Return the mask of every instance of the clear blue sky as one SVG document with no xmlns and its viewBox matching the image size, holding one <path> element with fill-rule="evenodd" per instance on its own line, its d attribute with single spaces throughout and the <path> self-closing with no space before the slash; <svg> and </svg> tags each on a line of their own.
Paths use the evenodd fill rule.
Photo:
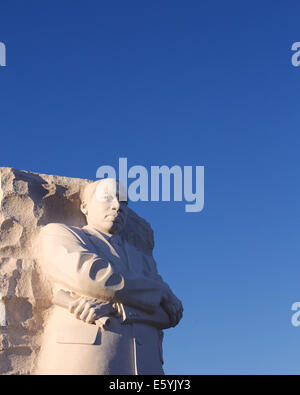
<svg viewBox="0 0 300 395">
<path fill-rule="evenodd" d="M 299 1 L 136 1 L 2 0 L 0 4 L 0 40 L 7 45 L 7 68 L 0 68 L 0 112 L 1 156 L 0 165 L 44 173 L 94 179 L 97 167 L 103 164 L 117 166 L 119 157 L 128 157 L 128 165 L 205 166 L 205 209 L 199 213 L 185 213 L 183 203 L 130 203 L 131 207 L 151 222 L 156 237 L 155 256 L 160 272 L 182 300 L 185 308 L 184 317 L 178 328 L 165 331 L 165 369 L 168 374 L 237 373 L 300 373 L 300 329 L 291 325 L 291 304 L 300 300 L 299 185 L 299 138 L 300 69 L 291 65 L 291 44 L 300 40 Z"/>
</svg>

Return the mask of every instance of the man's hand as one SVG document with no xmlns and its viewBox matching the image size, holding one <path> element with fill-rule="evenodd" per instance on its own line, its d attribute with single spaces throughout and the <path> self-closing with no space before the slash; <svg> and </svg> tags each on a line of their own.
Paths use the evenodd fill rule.
<svg viewBox="0 0 300 395">
<path fill-rule="evenodd" d="M 69 311 L 75 315 L 77 319 L 82 320 L 87 323 L 92 324 L 98 319 L 104 316 L 108 316 L 115 315 L 119 313 L 118 305 L 115 303 L 105 302 L 101 302 L 97 299 L 94 299 L 86 297 L 80 297 L 74 301 L 69 304 Z"/>
<path fill-rule="evenodd" d="M 182 317 L 183 313 L 183 307 L 181 301 L 170 291 L 168 291 L 163 297 L 161 303 L 162 306 L 168 315 L 170 319 L 170 322 L 171 326 L 176 326 Z"/>
</svg>

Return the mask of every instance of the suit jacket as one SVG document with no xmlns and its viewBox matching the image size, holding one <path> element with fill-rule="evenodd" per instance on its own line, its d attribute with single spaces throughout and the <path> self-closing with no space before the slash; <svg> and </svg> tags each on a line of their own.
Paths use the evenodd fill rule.
<svg viewBox="0 0 300 395">
<path fill-rule="evenodd" d="M 152 256 L 144 254 L 119 236 L 108 239 L 102 233 L 87 226 L 83 228 L 69 227 L 62 224 L 48 224 L 40 231 L 40 261 L 52 284 L 54 289 L 64 289 L 80 295 L 96 298 L 103 301 L 118 302 L 122 307 L 122 317 L 111 317 L 111 327 L 107 330 L 100 330 L 95 324 L 88 324 L 78 319 L 66 309 L 55 305 L 48 317 L 36 371 L 37 374 L 163 374 L 162 341 L 162 330 L 171 326 L 167 315 L 160 305 L 162 295 L 169 287 L 157 273 L 156 265 Z"/>
</svg>

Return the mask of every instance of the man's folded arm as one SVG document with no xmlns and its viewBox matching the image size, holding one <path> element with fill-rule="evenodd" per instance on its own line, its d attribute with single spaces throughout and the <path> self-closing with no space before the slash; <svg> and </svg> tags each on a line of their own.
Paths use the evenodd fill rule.
<svg viewBox="0 0 300 395">
<path fill-rule="evenodd" d="M 178 299 L 169 286 L 158 273 L 157 266 L 153 256 L 147 258 L 150 259 L 150 265 L 152 268 L 152 278 L 156 281 L 160 283 L 166 290 L 163 297 L 161 301 L 161 308 L 169 315 L 172 325 L 170 326 L 176 326 L 182 316 L 183 309 L 181 301 Z"/>
<path fill-rule="evenodd" d="M 138 322 L 150 325 L 155 327 L 158 329 L 164 329 L 169 328 L 173 326 L 168 315 L 161 306 L 156 309 L 154 313 L 150 314 L 140 309 L 135 308 L 130 306 L 121 304 L 122 308 L 122 318 L 124 323 Z"/>
<path fill-rule="evenodd" d="M 144 310 L 152 314 L 159 307 L 165 288 L 162 284 L 154 279 L 135 275 L 125 275 L 117 272 L 111 263 L 101 258 L 95 253 L 89 250 L 87 246 L 77 233 L 70 228 L 62 224 L 49 224 L 41 229 L 39 241 L 40 260 L 45 270 L 55 283 L 65 287 L 79 294 L 93 297 L 102 300 L 115 302 L 115 301 Z"/>
</svg>

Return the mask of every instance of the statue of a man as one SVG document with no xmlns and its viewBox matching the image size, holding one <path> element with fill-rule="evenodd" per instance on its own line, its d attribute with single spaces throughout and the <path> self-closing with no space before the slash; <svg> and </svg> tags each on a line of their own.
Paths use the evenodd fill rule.
<svg viewBox="0 0 300 395">
<path fill-rule="evenodd" d="M 162 330 L 177 325 L 182 316 L 182 304 L 158 274 L 153 256 L 142 252 L 124 239 L 121 234 L 126 222 L 128 210 L 127 201 L 120 201 L 119 194 L 121 186 L 115 179 L 104 179 L 89 184 L 85 187 L 81 201 L 81 210 L 86 217 L 87 225 L 81 228 L 52 223 L 42 228 L 40 235 L 40 261 L 53 286 L 54 304 L 47 321 L 35 374 L 92 374 L 96 375 L 109 374 L 163 374 L 162 341 L 163 334 Z"/>
</svg>

